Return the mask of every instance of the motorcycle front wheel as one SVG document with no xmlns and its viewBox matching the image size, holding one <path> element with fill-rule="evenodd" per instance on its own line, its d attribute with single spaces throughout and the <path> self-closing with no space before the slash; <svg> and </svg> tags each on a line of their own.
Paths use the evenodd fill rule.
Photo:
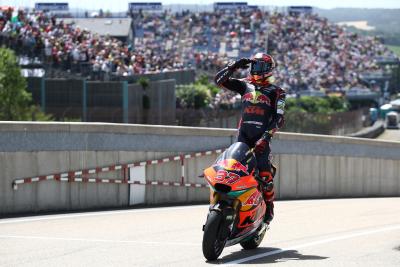
<svg viewBox="0 0 400 267">
<path fill-rule="evenodd" d="M 223 217 L 221 212 L 216 211 L 212 210 L 208 215 L 206 223 L 204 226 L 204 231 L 202 244 L 202 248 L 203 254 L 206 259 L 210 261 L 215 260 L 219 257 L 223 250 L 226 243 L 226 239 L 221 241 L 219 237 L 220 236 L 221 226 L 223 221 Z"/>
</svg>

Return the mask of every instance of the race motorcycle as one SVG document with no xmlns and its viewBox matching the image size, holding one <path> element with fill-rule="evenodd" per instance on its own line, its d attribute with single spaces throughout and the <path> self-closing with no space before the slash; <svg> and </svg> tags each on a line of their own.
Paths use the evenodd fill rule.
<svg viewBox="0 0 400 267">
<path fill-rule="evenodd" d="M 255 156 L 252 150 L 244 143 L 240 142 L 236 142 L 217 158 L 213 165 L 204 170 L 204 177 L 210 186 L 210 204 L 209 211 L 205 225 L 203 225 L 203 237 L 202 246 L 203 254 L 207 260 L 216 260 L 220 255 L 225 247 L 234 245 L 239 243 L 245 249 L 255 249 L 260 245 L 268 228 L 267 224 L 262 221 L 266 212 L 266 207 L 261 189 L 263 185 L 263 181 L 259 178 Z"/>
</svg>

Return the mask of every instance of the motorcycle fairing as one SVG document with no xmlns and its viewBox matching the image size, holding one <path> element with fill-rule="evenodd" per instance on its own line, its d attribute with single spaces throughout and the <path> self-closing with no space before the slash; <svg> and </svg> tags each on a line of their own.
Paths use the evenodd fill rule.
<svg viewBox="0 0 400 267">
<path fill-rule="evenodd" d="M 215 165 L 220 166 L 227 166 L 225 167 L 236 169 L 238 171 L 243 171 L 247 175 L 251 174 L 256 168 L 256 160 L 254 155 L 251 151 L 247 144 L 241 142 L 237 142 L 232 144 L 229 148 L 220 155 L 215 162 Z M 224 164 L 226 161 L 232 165 Z M 235 164 L 237 164 L 235 168 Z"/>
<path fill-rule="evenodd" d="M 223 184 L 229 186 L 230 190 L 227 192 L 222 192 L 234 197 L 236 197 L 251 188 L 255 188 L 259 185 L 257 181 L 253 175 L 245 176 L 240 176 L 235 172 L 231 171 L 232 172 L 227 172 L 223 175 L 222 171 L 225 171 L 223 167 L 212 166 L 204 170 L 204 175 L 210 186 L 212 186 L 215 191 L 216 184 Z M 232 174 L 238 175 L 238 179 L 232 183 Z"/>
<path fill-rule="evenodd" d="M 256 162 L 254 155 L 246 144 L 238 142 L 230 146 L 225 152 L 220 155 L 212 166 L 204 170 L 204 176 L 211 188 L 210 203 L 216 203 L 214 197 L 219 194 L 218 199 L 230 202 L 239 200 L 238 210 L 234 225 L 229 239 L 234 239 L 247 234 L 260 226 L 262 222 L 266 210 L 266 206 L 262 194 L 259 189 L 259 184 L 255 178 Z"/>
</svg>

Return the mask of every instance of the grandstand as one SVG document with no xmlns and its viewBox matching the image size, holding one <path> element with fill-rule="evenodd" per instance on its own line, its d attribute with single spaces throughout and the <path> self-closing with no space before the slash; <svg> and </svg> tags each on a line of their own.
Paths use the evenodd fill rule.
<svg viewBox="0 0 400 267">
<path fill-rule="evenodd" d="M 69 75 L 73 73 L 89 79 L 102 79 L 109 80 L 113 77 L 127 77 L 137 74 L 164 72 L 193 68 L 212 74 L 233 58 L 249 56 L 268 47 L 269 52 L 277 58 L 278 66 L 275 77 L 280 85 L 293 93 L 303 90 L 332 91 L 343 91 L 354 87 L 365 88 L 370 85 L 361 78 L 364 73 L 381 73 L 381 68 L 375 59 L 386 58 L 398 63 L 398 58 L 376 38 L 362 36 L 348 32 L 340 26 L 333 24 L 311 12 L 309 8 L 305 8 L 306 12 L 293 12 L 293 8 L 284 13 L 263 11 L 253 6 L 249 8 L 227 9 L 217 8 L 213 11 L 198 12 L 192 11 L 173 12 L 169 10 L 126 12 L 132 18 L 123 18 L 126 38 L 107 33 L 107 30 L 96 29 L 96 24 L 107 24 L 104 18 L 82 19 L 59 19 L 52 13 L 43 11 L 4 9 L 0 12 L 0 42 L 16 50 L 19 55 L 24 55 L 33 66 L 39 61 L 45 68 L 51 66 L 52 71 L 47 71 L 45 75 Z M 116 24 L 111 21 L 110 33 Z"/>
<path fill-rule="evenodd" d="M 99 18 L 63 18 L 57 19 L 57 24 L 62 22 L 67 25 L 71 25 L 71 24 L 80 29 L 84 29 L 88 31 L 101 37 L 105 37 L 108 36 L 119 40 L 126 43 L 130 43 L 133 41 L 133 37 L 132 18 Z"/>
</svg>

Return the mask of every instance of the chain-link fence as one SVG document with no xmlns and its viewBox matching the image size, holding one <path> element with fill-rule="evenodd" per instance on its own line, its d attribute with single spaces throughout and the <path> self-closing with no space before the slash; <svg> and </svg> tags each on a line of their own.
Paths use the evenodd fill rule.
<svg viewBox="0 0 400 267">
<path fill-rule="evenodd" d="M 318 114 L 294 112 L 290 112 L 290 111 L 285 114 L 285 124 L 282 130 L 287 132 L 308 133 L 318 134 L 339 135 L 345 135 L 359 131 L 363 127 L 365 120 L 364 110 L 357 110 L 355 111 L 343 112 L 331 114 Z"/>
<path fill-rule="evenodd" d="M 162 80 L 149 83 L 148 88 L 144 89 L 138 84 L 128 84 L 128 82 L 120 82 L 88 81 L 84 79 L 50 79 L 31 77 L 27 79 L 28 83 L 28 91 L 32 93 L 32 97 L 34 104 L 40 106 L 44 112 L 51 114 L 55 120 L 62 121 L 82 121 L 101 122 L 162 124 L 171 125 L 175 124 L 175 109 L 176 105 L 175 88 L 175 80 Z M 143 105 L 143 97 L 144 93 L 148 96 L 149 106 L 145 109 Z"/>
<path fill-rule="evenodd" d="M 359 131 L 365 124 L 367 117 L 364 110 L 353 111 L 330 114 L 317 114 L 293 112 L 288 111 L 285 115 L 285 124 L 282 131 L 304 133 L 336 135 L 345 135 Z M 213 127 L 218 128 L 235 128 L 239 125 L 240 119 L 240 110 L 235 109 L 229 110 L 225 110 L 219 109 L 215 110 L 203 109 L 198 110 L 190 109 L 177 109 L 176 116 L 176 121 L 178 125 L 187 126 Z"/>
</svg>

